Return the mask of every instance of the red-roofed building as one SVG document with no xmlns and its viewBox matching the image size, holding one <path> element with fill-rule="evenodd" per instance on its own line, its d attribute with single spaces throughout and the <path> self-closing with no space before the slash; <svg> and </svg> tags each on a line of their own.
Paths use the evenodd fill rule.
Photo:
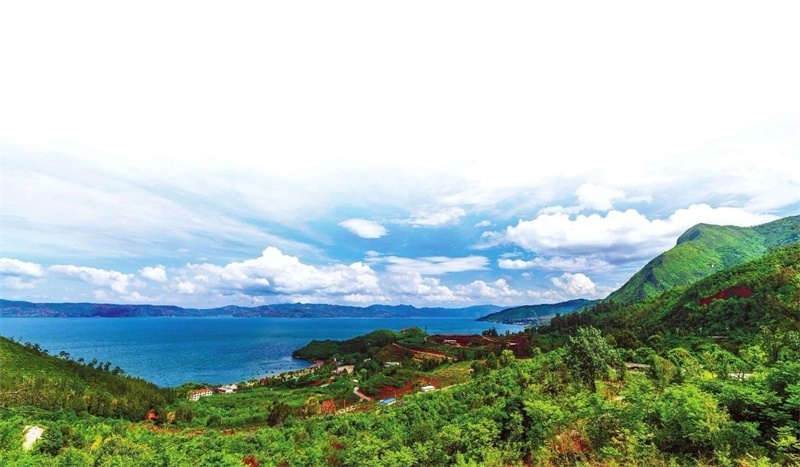
<svg viewBox="0 0 800 467">
<path fill-rule="evenodd" d="M 213 391 L 209 388 L 203 388 L 190 391 L 188 398 L 189 400 L 194 402 L 199 400 L 200 397 L 204 397 L 213 395 Z"/>
</svg>

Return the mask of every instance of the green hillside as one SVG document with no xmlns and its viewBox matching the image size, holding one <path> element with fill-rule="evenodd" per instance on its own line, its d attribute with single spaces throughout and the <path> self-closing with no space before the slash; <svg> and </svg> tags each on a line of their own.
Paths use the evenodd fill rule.
<svg viewBox="0 0 800 467">
<path fill-rule="evenodd" d="M 767 345 L 781 333 L 800 331 L 800 244 L 794 244 L 774 251 L 760 258 L 720 271 L 689 286 L 676 287 L 655 297 L 628 304 L 609 302 L 600 303 L 584 312 L 555 318 L 541 332 L 567 332 L 580 326 L 592 325 L 615 337 L 618 344 L 633 348 L 655 339 L 659 341 L 714 340 L 734 350 L 750 343 L 759 338 Z"/>
<path fill-rule="evenodd" d="M 577 299 L 553 304 L 528 305 L 510 308 L 479 318 L 478 321 L 485 321 L 510 324 L 530 324 L 539 325 L 544 324 L 558 314 L 566 314 L 591 305 L 596 302 L 584 299 Z"/>
<path fill-rule="evenodd" d="M 119 367 L 112 368 L 110 363 L 92 361 L 87 363 L 70 360 L 68 354 L 62 352 L 59 357 L 49 355 L 36 344 L 20 344 L 0 335 L 0 408 L 15 406 L 32 406 L 50 410 L 70 410 L 80 413 L 138 420 L 144 419 L 150 410 L 158 410 L 174 399 L 176 391 L 160 388 L 141 379 L 125 376 Z"/>
<path fill-rule="evenodd" d="M 676 246 L 650 261 L 626 283 L 619 289 L 611 294 L 607 299 L 620 303 L 628 303 L 654 296 L 673 287 L 691 284 L 716 272 L 761 256 L 776 248 L 800 242 L 800 215 L 781 219 L 762 225 L 748 228 L 700 224 L 691 228 L 678 238 Z"/>
</svg>

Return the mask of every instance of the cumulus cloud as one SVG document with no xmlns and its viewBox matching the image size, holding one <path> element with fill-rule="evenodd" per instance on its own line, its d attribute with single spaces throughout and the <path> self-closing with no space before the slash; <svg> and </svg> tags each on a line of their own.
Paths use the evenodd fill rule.
<svg viewBox="0 0 800 467">
<path fill-rule="evenodd" d="M 481 270 L 485 269 L 489 262 L 488 258 L 482 256 L 454 257 L 438 256 L 414 258 L 409 258 L 393 256 L 367 258 L 369 263 L 374 264 L 382 263 L 386 265 L 386 270 L 392 273 L 403 274 L 409 272 L 414 272 L 425 275 L 439 275 L 451 273 Z"/>
<path fill-rule="evenodd" d="M 575 194 L 581 207 L 601 211 L 608 211 L 614 208 L 613 201 L 624 198 L 626 194 L 620 190 L 590 183 L 585 183 L 576 190 Z"/>
<path fill-rule="evenodd" d="M 43 276 L 43 271 L 41 265 L 34 263 L 21 261 L 16 259 L 2 257 L 4 258 L 0 258 L 0 275 L 9 276 L 32 277 L 34 278 Z"/>
<path fill-rule="evenodd" d="M 167 277 L 165 267 L 162 265 L 158 265 L 154 267 L 146 267 L 142 268 L 139 272 L 141 276 L 147 279 L 158 282 L 167 282 Z"/>
<path fill-rule="evenodd" d="M 588 256 L 595 255 L 605 261 L 619 263 L 651 257 L 673 246 L 678 236 L 688 228 L 699 223 L 744 226 L 751 226 L 777 219 L 774 215 L 754 214 L 739 208 L 722 207 L 713 208 L 705 204 L 696 204 L 676 211 L 666 219 L 650 219 L 633 209 L 622 211 L 611 210 L 604 216 L 596 214 L 572 217 L 567 214 L 542 214 L 531 220 L 520 220 L 516 226 L 510 226 L 503 232 L 486 232 L 483 240 L 496 244 L 503 242 L 513 244 L 530 251 L 545 255 L 571 255 Z"/>
<path fill-rule="evenodd" d="M 417 272 L 408 272 L 403 274 L 391 274 L 381 278 L 382 291 L 389 300 L 404 303 L 464 305 L 493 303 L 494 304 L 505 304 L 518 303 L 519 299 L 524 299 L 524 294 L 512 288 L 504 278 L 491 282 L 479 280 L 473 281 L 467 284 L 458 284 L 450 286 L 443 285 L 438 278 L 424 277 Z"/>
<path fill-rule="evenodd" d="M 381 279 L 381 287 L 383 292 L 394 300 L 399 302 L 414 303 L 424 302 L 431 303 L 450 303 L 459 302 L 458 298 L 451 289 L 441 284 L 441 281 L 437 278 L 424 277 L 418 272 L 414 271 L 410 271 L 402 274 L 393 274 L 385 276 Z"/>
<path fill-rule="evenodd" d="M 204 293 L 208 292 L 229 295 L 240 293 L 251 296 L 268 295 L 292 295 L 312 293 L 322 297 L 371 292 L 377 289 L 377 279 L 375 273 L 369 266 L 359 262 L 348 265 L 335 265 L 318 267 L 302 263 L 297 257 L 286 255 L 274 247 L 267 247 L 259 258 L 236 262 L 221 266 L 207 263 L 201 264 L 189 264 L 179 272 L 172 285 L 175 291 L 183 294 Z"/>
<path fill-rule="evenodd" d="M 379 238 L 387 234 L 387 229 L 378 223 L 366 219 L 354 218 L 355 219 L 350 219 L 340 222 L 338 225 L 348 230 L 352 233 L 362 238 L 371 239 Z"/>
<path fill-rule="evenodd" d="M 475 227 L 481 228 L 486 227 L 488 227 L 492 225 L 492 222 L 489 220 L 483 220 L 475 224 Z"/>
<path fill-rule="evenodd" d="M 0 284 L 7 288 L 17 290 L 32 288 L 36 280 L 42 277 L 44 273 L 41 265 L 34 263 L 22 261 L 16 259 L 4 257 L 0 259 Z"/>
<path fill-rule="evenodd" d="M 115 292 L 122 294 L 128 294 L 128 287 L 140 287 L 144 284 L 137 280 L 135 274 L 127 274 L 117 271 L 70 265 L 56 265 L 48 268 L 48 271 L 65 275 L 77 278 L 83 281 L 97 286 L 108 287 Z"/>
<path fill-rule="evenodd" d="M 466 211 L 462 208 L 458 207 L 453 207 L 444 209 L 431 211 L 420 211 L 415 215 L 408 219 L 401 221 L 401 223 L 419 227 L 437 227 L 457 222 L 466 215 Z"/>
<path fill-rule="evenodd" d="M 498 267 L 502 269 L 517 270 L 537 269 L 542 270 L 579 271 L 605 271 L 611 269 L 612 265 L 606 261 L 592 256 L 583 256 L 567 257 L 555 256 L 553 257 L 537 257 L 530 260 L 525 260 L 502 258 L 497 261 Z"/>
<path fill-rule="evenodd" d="M 303 263 L 298 258 L 286 255 L 276 248 L 270 246 L 257 258 L 220 266 L 211 264 L 189 264 L 175 272 L 168 287 L 174 294 L 255 299 L 262 297 L 278 297 L 277 301 L 288 300 L 361 304 L 382 303 L 428 305 L 469 305 L 475 303 L 512 303 L 525 298 L 524 294 L 513 289 L 505 279 L 490 282 L 477 280 L 466 284 L 446 285 L 438 278 L 429 276 L 486 268 L 488 258 L 475 256 L 460 258 L 437 257 L 417 258 L 383 257 L 374 252 L 368 256 L 368 262 L 386 264 L 386 271 L 379 275 L 367 264 L 359 262 L 348 265 L 315 266 Z"/>
<path fill-rule="evenodd" d="M 595 299 L 603 298 L 609 295 L 616 288 L 597 284 L 584 274 L 580 273 L 565 273 L 560 276 L 550 278 L 553 288 L 545 290 L 537 290 L 527 291 L 525 295 L 531 300 L 537 303 L 555 303 L 578 298 Z"/>
<path fill-rule="evenodd" d="M 523 296 L 523 294 L 511 288 L 510 284 L 506 280 L 501 278 L 493 282 L 486 282 L 481 280 L 477 280 L 465 285 L 458 285 L 453 288 L 457 295 L 468 297 L 472 302 L 479 303 L 490 303 L 503 304 L 512 302 Z"/>
<path fill-rule="evenodd" d="M 603 298 L 615 290 L 611 287 L 601 286 L 596 284 L 587 276 L 581 273 L 563 273 L 562 276 L 551 278 L 551 281 L 556 288 L 562 291 L 569 297 L 598 298 Z"/>
</svg>

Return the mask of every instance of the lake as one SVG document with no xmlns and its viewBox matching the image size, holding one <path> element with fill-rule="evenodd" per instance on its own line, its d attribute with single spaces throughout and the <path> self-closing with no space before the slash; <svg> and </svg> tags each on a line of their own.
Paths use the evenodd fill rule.
<svg viewBox="0 0 800 467">
<path fill-rule="evenodd" d="M 24 342 L 37 343 L 54 355 L 63 350 L 70 353 L 72 359 L 108 361 L 123 368 L 128 374 L 146 379 L 163 387 L 176 386 L 188 381 L 218 384 L 238 382 L 307 367 L 309 362 L 291 358 L 292 351 L 315 339 L 348 339 L 378 329 L 398 330 L 416 325 L 429 333 L 474 334 L 493 327 L 499 332 L 523 330 L 523 326 L 509 325 L 476 321 L 470 318 L 169 318 L 0 318 L 0 335 Z"/>
</svg>

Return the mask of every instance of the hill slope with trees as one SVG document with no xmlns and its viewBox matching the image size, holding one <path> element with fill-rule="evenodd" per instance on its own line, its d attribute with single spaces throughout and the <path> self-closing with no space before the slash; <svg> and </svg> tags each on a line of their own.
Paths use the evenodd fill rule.
<svg viewBox="0 0 800 467">
<path fill-rule="evenodd" d="M 676 246 L 651 260 L 619 289 L 611 294 L 607 299 L 619 303 L 628 303 L 654 296 L 673 287 L 691 284 L 714 273 L 759 257 L 777 248 L 800 242 L 800 216 L 792 216 L 754 227 L 740 227 L 699 224 L 689 229 L 678 238 Z"/>
</svg>

